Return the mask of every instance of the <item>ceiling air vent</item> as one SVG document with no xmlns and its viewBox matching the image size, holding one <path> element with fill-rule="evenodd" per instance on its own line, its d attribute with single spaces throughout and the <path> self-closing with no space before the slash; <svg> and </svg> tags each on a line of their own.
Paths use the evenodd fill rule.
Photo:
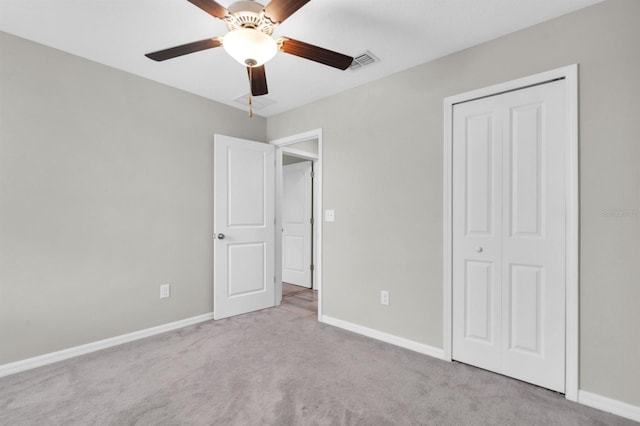
<svg viewBox="0 0 640 426">
<path fill-rule="evenodd" d="M 272 105 L 276 103 L 276 101 L 272 99 L 268 98 L 264 96 L 253 96 L 252 99 L 252 106 L 254 110 L 259 110 Z M 233 99 L 233 101 L 247 107 L 250 94 L 246 93 Z"/>
<path fill-rule="evenodd" d="M 352 63 L 348 69 L 353 71 L 358 70 L 364 67 L 380 61 L 380 60 L 368 50 L 363 53 L 355 57 Z"/>
</svg>

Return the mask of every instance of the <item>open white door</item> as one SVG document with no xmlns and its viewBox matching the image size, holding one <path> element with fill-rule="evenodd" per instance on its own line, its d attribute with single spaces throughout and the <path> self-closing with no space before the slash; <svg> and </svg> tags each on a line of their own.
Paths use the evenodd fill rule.
<svg viewBox="0 0 640 426">
<path fill-rule="evenodd" d="M 282 201 L 283 227 L 282 231 L 283 253 L 283 263 L 282 280 L 288 283 L 310 288 L 312 287 L 311 273 L 312 255 L 312 175 L 312 161 L 304 161 L 297 163 L 283 166 L 282 178 L 283 186 Z"/>
<path fill-rule="evenodd" d="M 275 306 L 275 264 L 274 233 L 275 229 L 274 192 L 275 161 L 273 145 L 219 135 L 215 135 L 214 148 L 214 320 Z"/>
</svg>

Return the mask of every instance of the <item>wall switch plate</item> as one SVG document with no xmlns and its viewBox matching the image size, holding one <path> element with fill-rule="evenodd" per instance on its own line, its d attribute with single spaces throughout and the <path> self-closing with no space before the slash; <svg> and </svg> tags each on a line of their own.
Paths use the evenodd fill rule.
<svg viewBox="0 0 640 426">
<path fill-rule="evenodd" d="M 169 298 L 170 296 L 170 284 L 162 284 L 164 285 L 160 285 L 160 298 Z"/>
<path fill-rule="evenodd" d="M 325 212 L 325 222 L 334 222 L 335 220 L 335 210 L 331 209 L 326 209 Z"/>
<path fill-rule="evenodd" d="M 382 290 L 381 293 L 381 299 L 380 303 L 383 305 L 389 305 L 389 292 L 384 290 Z"/>
</svg>

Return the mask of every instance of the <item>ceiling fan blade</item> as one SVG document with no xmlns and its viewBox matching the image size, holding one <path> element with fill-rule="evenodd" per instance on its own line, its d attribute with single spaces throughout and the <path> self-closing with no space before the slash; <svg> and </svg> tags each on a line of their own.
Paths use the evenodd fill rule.
<svg viewBox="0 0 640 426">
<path fill-rule="evenodd" d="M 188 1 L 214 17 L 221 19 L 230 14 L 227 9 L 215 1 L 213 0 L 188 0 Z"/>
<path fill-rule="evenodd" d="M 311 0 L 270 0 L 272 1 L 265 6 L 265 16 L 275 23 L 281 23 Z"/>
<path fill-rule="evenodd" d="M 247 67 L 247 70 L 250 82 L 251 88 L 251 95 L 256 96 L 266 95 L 268 92 L 266 76 L 265 69 L 264 65 L 254 67 Z"/>
<path fill-rule="evenodd" d="M 353 57 L 329 50 L 296 40 L 284 37 L 282 38 L 281 49 L 283 52 L 297 56 L 320 63 L 343 70 L 347 70 L 353 61 Z"/>
<path fill-rule="evenodd" d="M 190 43 L 155 52 L 146 54 L 145 56 L 156 61 L 162 61 L 195 52 L 221 46 L 220 38 L 216 37 Z"/>
</svg>

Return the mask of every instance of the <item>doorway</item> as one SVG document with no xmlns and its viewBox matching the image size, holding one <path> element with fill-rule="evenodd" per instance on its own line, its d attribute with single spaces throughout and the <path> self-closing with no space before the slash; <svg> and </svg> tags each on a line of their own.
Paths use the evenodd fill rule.
<svg viewBox="0 0 640 426">
<path fill-rule="evenodd" d="M 444 353 L 447 360 L 454 359 L 564 392 L 568 400 L 576 400 L 578 384 L 577 281 L 578 226 L 577 155 L 577 66 L 570 66 L 445 99 L 444 214 Z"/>
<path fill-rule="evenodd" d="M 280 306 L 285 296 L 288 302 L 298 299 L 307 308 L 312 305 L 317 307 L 317 319 L 322 320 L 322 223 L 321 219 L 322 205 L 322 130 L 319 129 L 275 140 L 269 143 L 276 146 L 276 269 L 275 304 Z M 306 205 L 309 209 L 309 214 L 296 214 L 293 221 L 285 208 L 286 167 L 293 169 L 292 178 L 289 183 L 301 189 L 299 184 L 304 184 L 304 169 L 310 169 L 310 203 Z M 299 231 L 288 229 L 287 220 L 299 223 L 298 229 L 309 230 L 308 241 L 306 241 Z M 290 287 L 285 277 L 294 282 L 298 286 Z M 286 259 L 288 248 L 289 259 Z M 294 299 L 288 298 L 294 294 Z M 290 269 L 285 272 L 285 267 Z"/>
<path fill-rule="evenodd" d="M 214 176 L 213 293 L 214 319 L 220 319 L 281 304 L 283 295 L 282 288 L 282 181 L 283 159 L 285 155 L 304 159 L 312 162 L 314 171 L 312 204 L 314 218 L 321 218 L 322 204 L 322 132 L 320 129 L 276 140 L 268 144 L 215 134 L 214 147 Z M 311 256 L 313 268 L 311 274 L 314 296 L 311 301 L 317 307 L 314 315 L 322 321 L 322 222 L 318 220 L 313 222 Z"/>
</svg>

